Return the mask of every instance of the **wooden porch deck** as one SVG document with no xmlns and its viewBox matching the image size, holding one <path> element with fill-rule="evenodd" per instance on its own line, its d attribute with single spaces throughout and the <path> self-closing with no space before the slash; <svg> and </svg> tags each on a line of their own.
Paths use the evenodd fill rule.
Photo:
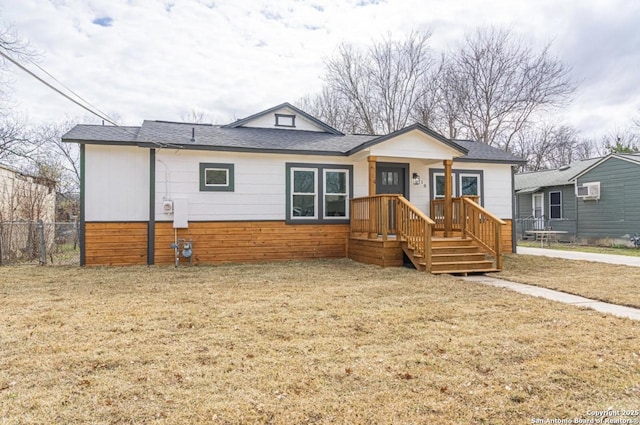
<svg viewBox="0 0 640 425">
<path fill-rule="evenodd" d="M 481 251 L 479 247 L 470 239 L 463 239 L 459 236 L 453 237 L 432 237 L 431 264 L 430 274 L 449 274 L 484 273 L 501 271 L 495 266 L 495 258 Z M 416 256 L 412 249 L 408 248 L 407 243 L 393 235 L 389 235 L 386 241 L 379 237 L 372 239 L 365 236 L 351 236 L 349 240 L 348 257 L 359 262 L 386 267 L 403 267 L 406 260 L 411 261 L 418 270 L 426 272 L 427 264 L 422 255 Z"/>
<path fill-rule="evenodd" d="M 378 195 L 370 197 L 353 199 L 351 206 L 351 229 L 348 248 L 348 257 L 356 261 L 387 267 L 402 267 L 408 259 L 418 270 L 438 274 L 452 273 L 457 274 L 496 272 L 502 269 L 502 254 L 501 239 L 502 227 L 505 223 L 494 217 L 471 199 L 459 198 L 454 201 L 458 204 L 449 210 L 455 213 L 449 223 L 455 223 L 454 228 L 446 230 L 443 215 L 436 211 L 436 217 L 440 217 L 440 224 L 428 217 L 400 195 Z"/>
</svg>

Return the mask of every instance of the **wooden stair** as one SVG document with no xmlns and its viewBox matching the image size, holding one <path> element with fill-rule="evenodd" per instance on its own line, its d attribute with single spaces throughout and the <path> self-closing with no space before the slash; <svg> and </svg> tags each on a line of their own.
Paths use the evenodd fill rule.
<svg viewBox="0 0 640 425">
<path fill-rule="evenodd" d="M 459 237 L 432 237 L 431 268 L 430 272 L 433 274 L 461 274 L 494 272 L 499 271 L 495 266 L 494 260 L 490 258 L 470 239 L 463 239 Z M 426 262 L 422 255 L 416 255 L 414 251 L 407 243 L 403 241 L 402 246 L 404 252 L 419 271 L 426 271 Z"/>
</svg>

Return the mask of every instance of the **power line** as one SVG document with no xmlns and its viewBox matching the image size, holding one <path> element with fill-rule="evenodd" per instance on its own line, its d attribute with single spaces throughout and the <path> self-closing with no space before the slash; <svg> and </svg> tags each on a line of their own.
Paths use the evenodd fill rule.
<svg viewBox="0 0 640 425">
<path fill-rule="evenodd" d="M 0 55 L 2 56 L 27 73 L 48 87 L 72 102 L 81 107 L 90 113 L 104 120 L 117 127 L 119 127 L 117 123 L 108 117 L 104 114 L 101 114 L 93 110 L 89 107 L 79 102 L 41 78 L 30 70 L 21 64 L 5 53 L 0 50 Z"/>
<path fill-rule="evenodd" d="M 86 104 L 106 117 L 109 115 L 105 113 L 78 94 L 68 87 L 54 76 L 47 71 L 31 59 L 28 59 L 31 63 L 63 87 L 85 103 Z"/>
<path fill-rule="evenodd" d="M 101 111 L 65 85 L 52 75 L 36 63 L 30 60 L 30 62 L 63 87 L 89 106 L 83 104 L 74 99 L 43 79 L 21 64 L 5 53 L 0 50 L 0 55 L 7 59 L 21 69 L 48 87 L 72 102 L 94 115 L 120 129 L 132 135 L 137 137 L 137 133 L 131 131 L 125 127 L 119 125 L 105 113 Z M 165 144 L 153 141 L 151 143 L 162 148 L 167 147 L 182 148 L 181 146 L 169 144 Z"/>
</svg>

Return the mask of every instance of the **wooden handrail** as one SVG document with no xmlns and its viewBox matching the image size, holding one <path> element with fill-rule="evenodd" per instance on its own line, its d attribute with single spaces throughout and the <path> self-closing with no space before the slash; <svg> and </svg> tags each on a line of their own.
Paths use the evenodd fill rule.
<svg viewBox="0 0 640 425">
<path fill-rule="evenodd" d="M 469 198 L 463 197 L 461 203 L 461 234 L 463 238 L 470 237 L 496 257 L 496 269 L 502 269 L 502 227 L 507 223 L 497 217 Z"/>
<path fill-rule="evenodd" d="M 398 239 L 406 242 L 409 248 L 413 250 L 415 257 L 424 258 L 427 270 L 431 271 L 431 236 L 435 222 L 401 195 L 377 195 L 350 199 L 350 214 L 351 232 L 357 234 L 365 234 L 370 238 L 377 238 L 381 236 L 383 240 L 387 240 L 389 234 L 395 234 Z"/>
<path fill-rule="evenodd" d="M 508 224 L 506 222 L 494 215 L 476 202 L 471 198 L 466 197 L 462 197 L 464 203 L 471 204 L 485 215 L 485 217 L 489 218 L 492 220 L 497 222 L 499 224 L 504 225 Z"/>
<path fill-rule="evenodd" d="M 398 222 L 397 227 L 400 238 L 407 243 L 408 248 L 413 250 L 413 258 L 424 258 L 425 267 L 427 271 L 431 271 L 432 258 L 431 241 L 432 233 L 435 222 L 415 206 L 402 196 L 399 195 L 397 205 L 397 216 Z"/>
<path fill-rule="evenodd" d="M 444 216 L 445 218 L 444 206 L 445 200 L 440 198 L 431 200 L 430 205 L 430 216 L 436 221 L 435 230 L 445 230 L 445 225 Z M 477 203 L 479 200 L 479 196 L 471 195 L 464 195 L 466 196 L 452 198 L 452 230 L 459 231 L 461 227 L 460 224 L 460 219 L 461 215 L 460 212 L 462 208 L 462 199 L 465 198 L 473 200 Z"/>
<path fill-rule="evenodd" d="M 432 219 L 416 207 L 411 203 L 403 196 L 399 195 L 399 202 L 400 202 L 407 205 L 415 214 L 429 223 L 429 224 L 433 225 L 437 224 Z"/>
<path fill-rule="evenodd" d="M 380 234 L 383 240 L 387 240 L 389 234 L 395 234 L 397 226 L 396 207 L 397 199 L 402 195 L 388 194 L 356 198 L 350 199 L 350 221 L 352 233 L 366 234 L 370 238 L 377 238 Z"/>
</svg>

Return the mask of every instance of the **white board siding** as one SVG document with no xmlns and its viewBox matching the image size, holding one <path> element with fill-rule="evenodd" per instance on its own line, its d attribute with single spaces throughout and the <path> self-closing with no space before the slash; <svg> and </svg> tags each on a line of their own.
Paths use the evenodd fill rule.
<svg viewBox="0 0 640 425">
<path fill-rule="evenodd" d="M 85 145 L 85 221 L 147 221 L 149 216 L 149 150 L 134 147 Z"/>
<path fill-rule="evenodd" d="M 496 164 L 463 162 L 454 162 L 453 169 L 474 170 L 483 170 L 484 207 L 496 216 L 502 219 L 512 219 L 513 194 L 511 165 L 507 164 Z"/>
<path fill-rule="evenodd" d="M 268 114 L 258 117 L 243 125 L 243 127 L 264 128 L 289 129 L 290 130 L 300 130 L 322 132 L 327 131 L 316 125 L 316 124 L 293 111 L 287 108 L 283 108 Z M 295 127 L 277 126 L 275 125 L 276 121 L 275 114 L 291 115 L 295 115 Z"/>
<path fill-rule="evenodd" d="M 219 152 L 160 150 L 156 155 L 158 162 L 156 169 L 156 221 L 170 221 L 172 216 L 162 213 L 162 203 L 164 199 L 187 199 L 189 206 L 189 221 L 236 221 L 259 220 L 286 220 L 286 163 L 353 165 L 347 158 L 343 157 L 234 153 L 230 152 Z M 234 192 L 200 192 L 199 187 L 199 162 L 234 164 Z M 368 186 L 367 161 L 362 161 L 354 167 L 354 192 L 364 190 L 363 196 L 367 194 Z"/>
<path fill-rule="evenodd" d="M 452 159 L 452 156 L 461 156 L 462 154 L 454 149 L 418 130 L 414 130 L 409 132 L 395 137 L 391 139 L 373 146 L 370 149 L 371 155 L 404 158 L 429 159 L 437 159 L 441 160 L 448 159 Z"/>
</svg>

